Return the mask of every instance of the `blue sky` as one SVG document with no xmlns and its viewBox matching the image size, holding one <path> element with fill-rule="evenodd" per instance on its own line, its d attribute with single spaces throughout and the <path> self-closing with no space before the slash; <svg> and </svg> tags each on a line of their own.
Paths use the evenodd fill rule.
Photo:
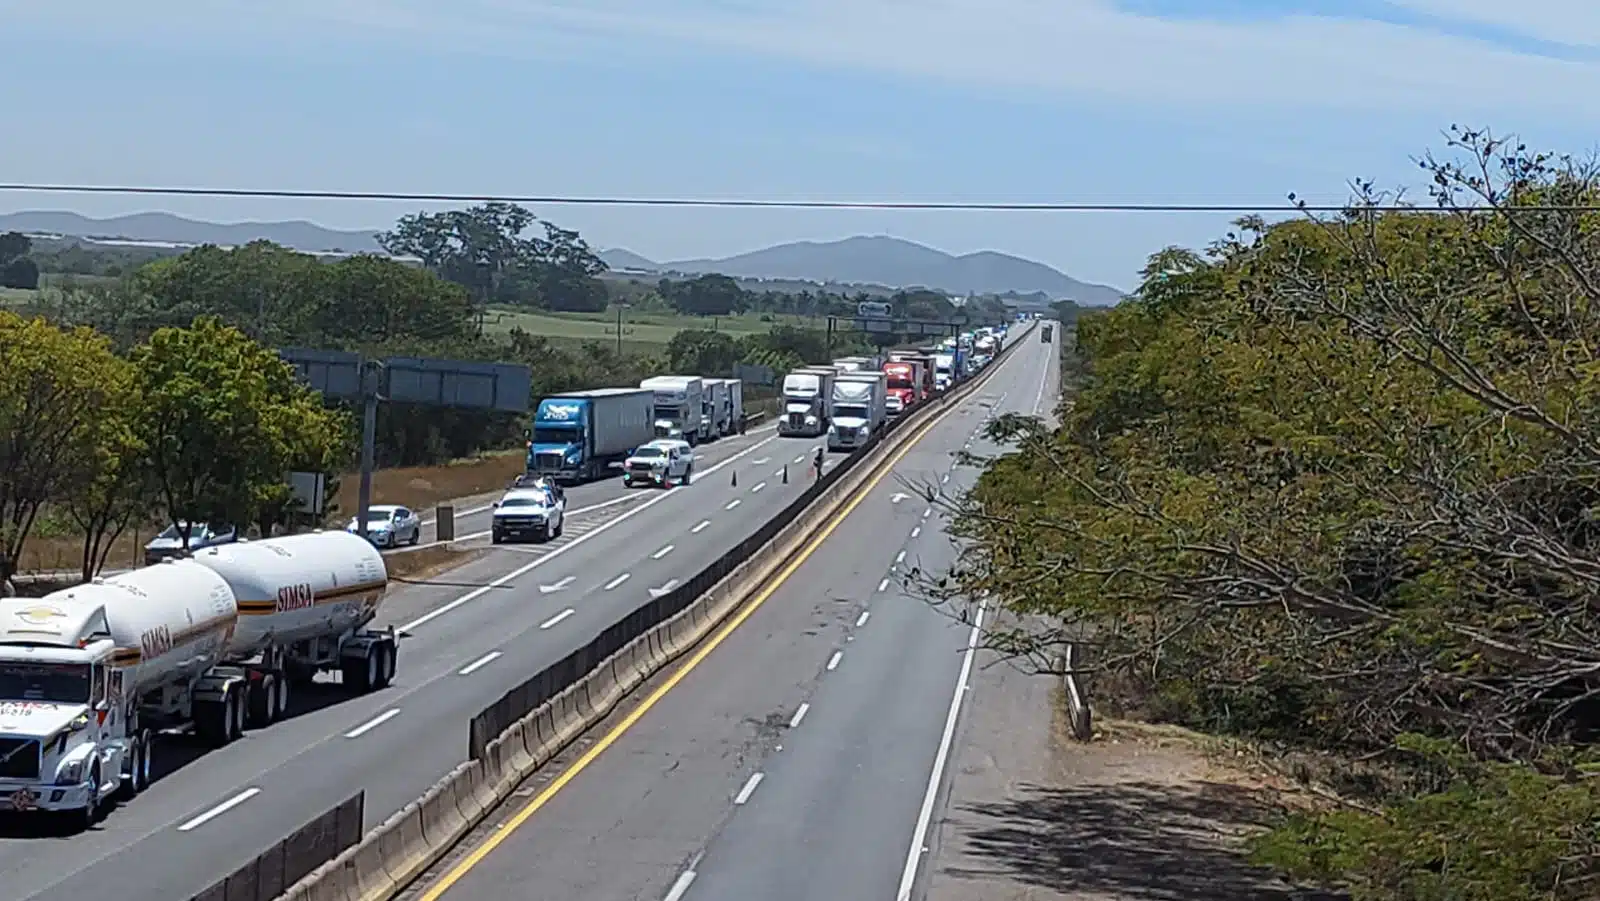
<svg viewBox="0 0 1600 901">
<path fill-rule="evenodd" d="M 10 85 L 0 181 L 145 184 L 418 192 L 849 199 L 1279 203 L 1289 190 L 1313 201 L 1339 202 L 1352 176 L 1392 185 L 1420 183 L 1410 157 L 1439 145 L 1452 121 L 1517 132 L 1537 146 L 1586 153 L 1600 109 L 1600 3 L 1571 0 L 1206 0 L 292 0 L 150 0 L 131 2 L 0 0 L 0 73 Z M 1226 217 L 1195 214 L 1041 214 L 551 208 L 535 212 L 580 231 L 597 247 L 623 246 L 656 259 L 730 254 L 782 241 L 890 233 L 957 253 L 990 248 L 1042 260 L 1083 279 L 1130 286 L 1145 255 L 1167 244 L 1202 244 L 1226 230 Z M 213 220 L 304 218 L 335 228 L 384 227 L 412 207 L 372 202 L 222 200 L 0 195 L 0 210 L 71 208 L 92 216 L 161 209 Z"/>
</svg>

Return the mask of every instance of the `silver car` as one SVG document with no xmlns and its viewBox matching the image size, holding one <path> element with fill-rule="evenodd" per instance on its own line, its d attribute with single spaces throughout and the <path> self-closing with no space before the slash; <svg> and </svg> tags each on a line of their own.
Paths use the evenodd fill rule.
<svg viewBox="0 0 1600 901">
<path fill-rule="evenodd" d="M 419 516 L 408 508 L 397 505 L 373 505 L 368 508 L 367 537 L 376 546 L 386 548 L 397 548 L 402 542 L 412 545 L 419 544 L 422 524 Z M 360 534 L 359 517 L 351 519 L 345 530 L 353 534 Z"/>
<path fill-rule="evenodd" d="M 235 542 L 238 536 L 236 528 L 231 526 L 215 526 L 205 523 L 196 523 L 191 526 L 187 546 L 181 536 L 177 525 L 169 525 L 144 547 L 145 564 L 152 565 L 168 558 L 184 557 L 204 548 Z"/>
</svg>

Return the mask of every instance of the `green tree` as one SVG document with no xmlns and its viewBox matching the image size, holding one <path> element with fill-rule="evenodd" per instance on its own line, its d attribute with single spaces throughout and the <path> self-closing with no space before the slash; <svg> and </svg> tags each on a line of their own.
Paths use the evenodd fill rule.
<svg viewBox="0 0 1600 901">
<path fill-rule="evenodd" d="M 734 279 L 721 274 L 707 274 L 682 282 L 662 281 L 658 289 L 677 311 L 685 315 L 704 316 L 725 316 L 744 311 L 747 305 L 746 294 Z"/>
<path fill-rule="evenodd" d="M 26 318 L 0 310 L 0 583 L 10 578 L 41 508 L 68 495 L 75 485 L 92 476 L 104 430 L 96 413 L 116 403 L 122 363 L 112 352 L 108 340 L 86 328 L 63 329 L 41 318 Z"/>
<path fill-rule="evenodd" d="M 1201 728 L 1364 761 L 1387 775 L 1341 783 L 1357 805 L 1336 814 L 1301 817 L 1261 843 L 1264 860 L 1355 889 L 1363 901 L 1591 898 L 1600 873 L 1593 766 L 1600 625 L 1592 613 L 1600 572 L 1591 566 L 1600 493 L 1600 248 L 1594 171 L 1470 131 L 1455 138 L 1461 161 L 1426 160 L 1438 212 L 1387 212 L 1391 199 L 1364 187 L 1345 215 L 1272 225 L 1248 218 L 1202 254 L 1173 248 L 1152 256 L 1137 297 L 1106 313 L 1080 312 L 1075 335 L 1086 378 L 1054 431 L 1029 418 L 1003 417 L 991 431 L 1017 448 L 991 463 L 959 513 L 957 531 L 975 543 L 947 584 L 928 587 L 941 602 L 987 590 L 1020 618 L 1047 617 L 1049 627 L 1011 627 L 988 636 L 991 645 L 1050 669 L 1064 642 L 1083 652 L 1083 674 L 1099 703 Z"/>
<path fill-rule="evenodd" d="M 32 290 L 39 288 L 40 278 L 39 266 L 29 257 L 18 257 L 0 265 L 0 287 L 17 289 Z"/>
<path fill-rule="evenodd" d="M 187 538 L 190 524 L 205 522 L 247 524 L 265 507 L 282 502 L 288 491 L 284 476 L 291 471 L 329 471 L 350 460 L 353 430 L 347 416 L 324 408 L 317 394 L 297 382 L 293 369 L 272 352 L 214 317 L 200 317 L 191 328 L 161 328 L 132 353 L 135 395 L 139 398 L 138 437 L 149 450 L 152 474 L 168 518 Z"/>
<path fill-rule="evenodd" d="M 0 265 L 8 263 L 18 258 L 29 255 L 32 248 L 32 240 L 25 234 L 15 231 L 0 233 Z"/>
<path fill-rule="evenodd" d="M 592 309 L 597 287 L 585 283 L 607 268 L 576 232 L 539 220 L 532 212 L 513 204 L 491 202 L 463 210 L 408 215 L 399 220 L 394 229 L 376 236 L 388 253 L 418 258 L 426 268 L 445 279 L 467 287 L 479 303 L 531 304 L 555 298 L 553 309 Z M 524 236 L 536 222 L 542 227 L 543 236 Z"/>
<path fill-rule="evenodd" d="M 670 367 L 674 372 L 710 376 L 729 375 L 740 358 L 741 351 L 735 339 L 726 333 L 708 330 L 684 329 L 675 334 L 668 344 L 667 353 Z"/>
<path fill-rule="evenodd" d="M 134 523 L 146 519 L 160 505 L 146 446 L 138 435 L 136 416 L 139 404 L 133 393 L 133 367 L 120 359 L 117 366 L 107 368 L 111 377 L 106 384 L 109 402 L 98 411 L 91 425 L 96 434 L 92 447 L 92 460 L 85 474 L 74 481 L 61 500 L 61 506 L 84 537 L 81 559 L 81 577 L 85 582 L 95 577 L 103 568 L 114 542 Z"/>
</svg>

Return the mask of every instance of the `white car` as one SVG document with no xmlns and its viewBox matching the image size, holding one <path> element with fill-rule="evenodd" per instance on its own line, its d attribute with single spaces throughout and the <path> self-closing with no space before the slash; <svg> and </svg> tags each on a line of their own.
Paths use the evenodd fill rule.
<svg viewBox="0 0 1600 901">
<path fill-rule="evenodd" d="M 624 487 L 645 484 L 669 488 L 675 478 L 680 485 L 688 485 L 692 480 L 694 457 L 693 449 L 686 441 L 675 439 L 657 439 L 639 447 L 624 462 Z"/>
<path fill-rule="evenodd" d="M 499 544 L 512 539 L 533 539 L 539 541 L 547 541 L 563 534 L 566 499 L 563 489 L 552 481 L 540 479 L 531 482 L 520 479 L 493 506 L 491 531 L 492 543 Z"/>
<path fill-rule="evenodd" d="M 373 505 L 368 508 L 367 537 L 376 546 L 387 548 L 396 548 L 403 542 L 414 546 L 420 542 L 421 521 L 419 516 L 408 508 L 397 505 Z M 345 530 L 353 534 L 359 534 L 359 517 L 351 519 Z"/>
</svg>

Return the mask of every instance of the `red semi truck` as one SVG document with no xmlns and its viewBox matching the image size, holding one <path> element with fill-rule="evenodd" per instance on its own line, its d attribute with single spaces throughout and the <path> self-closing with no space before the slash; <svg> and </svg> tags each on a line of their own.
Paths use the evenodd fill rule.
<svg viewBox="0 0 1600 901">
<path fill-rule="evenodd" d="M 883 371 L 887 377 L 888 397 L 888 411 L 892 416 L 910 410 L 927 397 L 931 390 L 931 370 L 926 360 L 908 355 L 894 358 L 884 364 Z"/>
</svg>

